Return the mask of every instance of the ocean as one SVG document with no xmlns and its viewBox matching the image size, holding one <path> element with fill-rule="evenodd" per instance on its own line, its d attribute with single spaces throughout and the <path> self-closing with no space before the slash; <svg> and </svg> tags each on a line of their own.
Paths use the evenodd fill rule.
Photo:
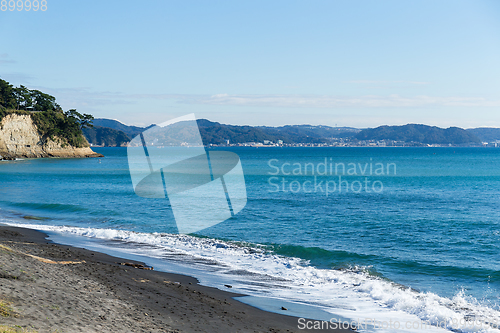
<svg viewBox="0 0 500 333">
<path fill-rule="evenodd" d="M 227 289 L 224 285 L 232 285 L 231 291 L 248 295 L 239 300 L 263 309 L 283 313 L 281 306 L 288 308 L 285 314 L 328 321 L 332 318 L 356 323 L 361 332 L 500 332 L 500 149 L 491 148 L 423 147 L 341 147 L 337 148 L 283 147 L 216 148 L 231 151 L 240 156 L 246 184 L 247 204 L 243 210 L 224 222 L 189 235 L 179 235 L 168 199 L 141 198 L 134 193 L 128 168 L 126 148 L 94 148 L 106 158 L 78 159 L 34 159 L 0 162 L 0 223 L 43 230 L 56 242 L 84 247 L 130 259 L 138 259 L 160 270 L 196 276 L 202 284 Z"/>
</svg>

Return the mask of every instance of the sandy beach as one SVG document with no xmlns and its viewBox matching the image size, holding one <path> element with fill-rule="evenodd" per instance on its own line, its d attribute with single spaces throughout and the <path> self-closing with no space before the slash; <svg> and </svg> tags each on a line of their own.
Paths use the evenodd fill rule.
<svg viewBox="0 0 500 333">
<path fill-rule="evenodd" d="M 232 298 L 240 295 L 199 285 L 197 280 L 190 277 L 134 267 L 142 264 L 92 251 L 55 244 L 45 239 L 46 234 L 28 229 L 0 226 L 0 309 L 3 316 L 0 316 L 1 333 L 7 326 L 20 332 L 226 332 L 303 332 L 308 330 L 298 329 L 298 318 L 264 311 L 244 304 Z M 312 330 L 319 333 L 325 330 Z"/>
</svg>

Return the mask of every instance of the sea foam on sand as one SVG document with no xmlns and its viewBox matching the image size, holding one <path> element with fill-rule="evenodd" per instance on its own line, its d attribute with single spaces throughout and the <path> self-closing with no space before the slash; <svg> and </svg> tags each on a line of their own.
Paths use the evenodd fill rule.
<svg viewBox="0 0 500 333">
<path fill-rule="evenodd" d="M 324 313 L 330 313 L 332 318 L 342 318 L 358 324 L 359 331 L 390 332 L 406 331 L 411 332 L 443 332 L 447 331 L 462 332 L 500 332 L 500 312 L 484 305 L 461 291 L 451 298 L 442 297 L 430 292 L 419 292 L 369 274 L 365 267 L 354 267 L 348 270 L 334 270 L 312 267 L 302 259 L 282 256 L 271 253 L 263 246 L 217 240 L 183 235 L 159 233 L 141 233 L 122 230 L 15 223 L 6 221 L 1 223 L 44 231 L 64 236 L 56 238 L 59 243 L 65 236 L 76 236 L 94 240 L 115 241 L 113 245 L 107 243 L 98 245 L 98 251 L 104 252 L 108 250 L 119 251 L 125 255 L 141 256 L 145 262 L 163 270 L 171 272 L 172 266 L 167 263 L 175 263 L 175 269 L 186 269 L 180 274 L 190 274 L 200 279 L 202 284 L 222 288 L 224 284 L 232 284 L 232 291 L 256 297 L 254 301 L 247 299 L 247 303 L 266 309 L 263 302 L 258 301 L 259 297 L 271 298 L 316 307 L 318 316 L 311 319 L 326 320 Z"/>
</svg>

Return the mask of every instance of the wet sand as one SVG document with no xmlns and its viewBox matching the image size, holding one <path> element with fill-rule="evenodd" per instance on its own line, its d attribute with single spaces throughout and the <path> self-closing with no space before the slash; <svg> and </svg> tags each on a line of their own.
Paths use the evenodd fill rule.
<svg viewBox="0 0 500 333">
<path fill-rule="evenodd" d="M 199 285 L 197 280 L 192 277 L 137 268 L 122 263 L 143 264 L 84 249 L 55 244 L 45 239 L 44 233 L 28 229 L 0 226 L 0 301 L 7 301 L 14 312 L 8 317 L 0 317 L 0 325 L 14 326 L 44 332 L 236 332 L 340 332 L 340 330 L 306 330 L 298 328 L 298 318 L 260 310 L 232 299 L 241 295 Z"/>
</svg>

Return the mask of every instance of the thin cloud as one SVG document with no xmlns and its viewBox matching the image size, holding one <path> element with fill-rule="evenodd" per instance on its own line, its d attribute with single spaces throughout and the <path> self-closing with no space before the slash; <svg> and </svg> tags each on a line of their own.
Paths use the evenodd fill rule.
<svg viewBox="0 0 500 333">
<path fill-rule="evenodd" d="M 0 73 L 0 78 L 7 81 L 11 84 L 16 85 L 14 86 L 21 85 L 26 85 L 34 79 L 34 77 L 23 73 Z"/>
<path fill-rule="evenodd" d="M 471 107 L 500 106 L 500 100 L 488 100 L 484 98 L 470 97 L 438 97 L 426 96 L 404 97 L 395 94 L 387 96 L 370 95 L 358 97 L 350 97 L 303 95 L 239 95 L 217 94 L 208 97 L 188 98 L 181 100 L 181 102 L 192 104 L 227 105 L 265 107 L 292 107 L 323 108 L 344 108 L 348 107 L 367 108 L 396 107 L 448 106 L 460 106 Z"/>
<path fill-rule="evenodd" d="M 143 100 L 170 100 L 182 104 L 239 106 L 258 107 L 293 108 L 374 108 L 403 108 L 440 106 L 451 107 L 500 107 L 500 100 L 492 100 L 481 97 L 468 97 L 458 96 L 439 97 L 422 95 L 406 97 L 397 94 L 385 95 L 347 96 L 319 95 L 281 94 L 262 94 L 258 95 L 240 94 L 223 94 L 206 95 L 184 94 L 129 94 L 107 91 L 97 92 L 87 88 L 77 88 L 51 89 L 39 87 L 40 90 L 45 91 L 57 97 L 58 101 L 65 105 L 86 106 L 97 106 L 113 104 L 131 104 L 138 103 Z"/>
<path fill-rule="evenodd" d="M 422 85 L 426 85 L 430 84 L 430 82 L 416 81 L 410 81 L 398 80 L 394 81 L 374 80 L 350 80 L 352 81 L 348 81 L 348 83 L 363 84 L 380 84 L 384 85 L 391 84 L 403 84 Z"/>
<path fill-rule="evenodd" d="M 0 65 L 3 64 L 7 64 L 16 63 L 16 61 L 12 60 L 7 53 L 3 53 L 1 54 L 0 55 Z"/>
<path fill-rule="evenodd" d="M 95 91 L 88 87 L 60 88 L 53 88 L 41 86 L 27 86 L 31 89 L 37 89 L 50 94 L 56 97 L 58 102 L 68 104 L 72 104 L 86 106 L 95 106 L 113 104 L 132 104 L 136 103 L 140 100 L 148 99 L 153 100 L 178 100 L 180 101 L 192 98 L 198 99 L 203 95 L 162 94 L 129 94 L 113 91 Z"/>
<path fill-rule="evenodd" d="M 40 86 L 28 86 L 28 88 L 42 91 L 56 97 L 57 103 L 61 105 L 63 109 L 69 109 L 73 108 L 86 110 L 90 111 L 99 109 L 111 105 L 126 105 L 135 104 L 139 101 L 129 98 L 125 95 L 120 93 L 103 91 L 99 92 L 93 91 L 92 89 L 84 87 L 68 88 L 51 88 Z"/>
</svg>

